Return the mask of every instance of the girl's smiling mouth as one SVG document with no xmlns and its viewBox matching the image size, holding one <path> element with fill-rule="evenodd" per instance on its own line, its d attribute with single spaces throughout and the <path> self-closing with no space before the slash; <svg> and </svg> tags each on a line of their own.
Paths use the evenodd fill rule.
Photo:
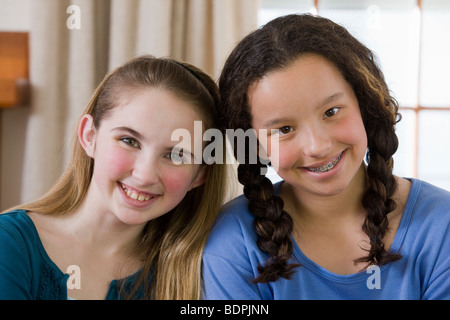
<svg viewBox="0 0 450 320">
<path fill-rule="evenodd" d="M 305 167 L 306 170 L 317 173 L 324 173 L 329 171 L 335 167 L 339 162 L 344 152 L 340 152 L 339 156 L 332 160 L 328 163 L 322 166 L 316 167 Z"/>
<path fill-rule="evenodd" d="M 160 196 L 161 195 L 156 194 L 152 194 L 143 192 L 136 189 L 131 188 L 131 187 L 120 182 L 118 182 L 118 183 L 120 187 L 123 191 L 126 196 L 132 199 L 143 202 L 148 201 Z"/>
</svg>

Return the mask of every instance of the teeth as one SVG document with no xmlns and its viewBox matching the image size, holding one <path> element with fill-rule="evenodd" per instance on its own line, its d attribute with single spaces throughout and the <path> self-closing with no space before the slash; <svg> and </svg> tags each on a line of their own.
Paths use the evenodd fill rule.
<svg viewBox="0 0 450 320">
<path fill-rule="evenodd" d="M 128 189 L 122 185 L 122 188 L 125 192 L 127 196 L 133 199 L 140 201 L 147 201 L 154 198 L 156 196 L 149 196 L 145 194 L 139 194 L 136 192 Z"/>
<path fill-rule="evenodd" d="M 128 191 L 127 194 L 130 198 L 136 199 L 138 198 L 138 194 L 134 192 L 130 191 Z"/>
<path fill-rule="evenodd" d="M 326 172 L 330 170 L 340 161 L 342 154 L 341 154 L 334 160 L 326 165 L 316 168 L 307 168 L 309 171 L 318 173 L 322 173 Z"/>
</svg>

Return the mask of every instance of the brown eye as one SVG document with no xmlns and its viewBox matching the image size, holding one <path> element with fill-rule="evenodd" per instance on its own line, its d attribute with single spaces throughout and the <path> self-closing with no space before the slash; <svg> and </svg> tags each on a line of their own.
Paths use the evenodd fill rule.
<svg viewBox="0 0 450 320">
<path fill-rule="evenodd" d="M 339 111 L 339 108 L 335 107 L 333 108 L 331 108 L 326 111 L 323 116 L 324 119 L 332 117 Z"/>
<path fill-rule="evenodd" d="M 281 128 L 280 127 L 279 132 L 282 134 L 287 134 L 292 131 L 292 127 L 288 126 L 285 126 Z"/>
</svg>

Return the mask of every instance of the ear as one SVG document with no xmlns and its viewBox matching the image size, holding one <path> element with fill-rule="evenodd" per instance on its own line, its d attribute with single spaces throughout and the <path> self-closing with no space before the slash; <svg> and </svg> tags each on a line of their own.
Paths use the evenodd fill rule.
<svg viewBox="0 0 450 320">
<path fill-rule="evenodd" d="M 204 184 L 206 181 L 207 176 L 209 167 L 207 165 L 201 164 L 196 176 L 190 186 L 189 191 Z"/>
<path fill-rule="evenodd" d="M 92 116 L 86 113 L 81 119 L 79 123 L 78 130 L 78 139 L 81 145 L 89 157 L 93 158 L 95 147 L 95 143 L 96 131 L 93 120 Z"/>
</svg>

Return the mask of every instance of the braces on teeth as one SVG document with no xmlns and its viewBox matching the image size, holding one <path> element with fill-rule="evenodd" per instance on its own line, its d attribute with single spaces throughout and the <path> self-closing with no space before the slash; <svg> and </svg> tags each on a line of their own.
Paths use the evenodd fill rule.
<svg viewBox="0 0 450 320">
<path fill-rule="evenodd" d="M 341 154 L 334 160 L 326 165 L 322 166 L 318 168 L 307 168 L 309 171 L 318 173 L 322 173 L 327 172 L 333 168 L 334 168 L 335 165 L 340 161 L 342 154 Z"/>
</svg>

